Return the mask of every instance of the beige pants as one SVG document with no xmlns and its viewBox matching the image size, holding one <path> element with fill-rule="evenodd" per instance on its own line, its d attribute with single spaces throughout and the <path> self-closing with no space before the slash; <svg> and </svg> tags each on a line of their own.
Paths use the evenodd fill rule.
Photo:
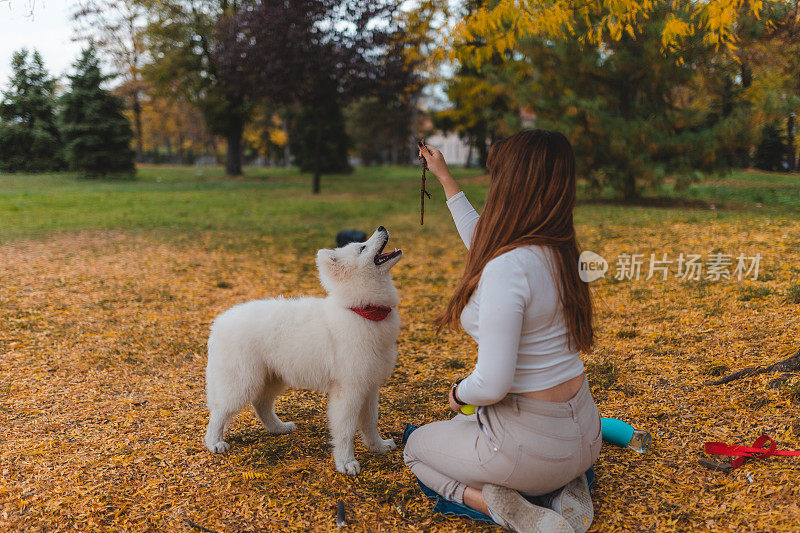
<svg viewBox="0 0 800 533">
<path fill-rule="evenodd" d="M 593 399 L 586 378 L 578 393 L 567 402 L 548 402 L 511 394 L 497 404 L 480 408 L 476 414 L 468 416 L 460 414 L 450 420 L 436 422 L 422 426 L 411 434 L 404 448 L 404 461 L 421 482 L 448 500 L 463 504 L 463 494 L 467 485 L 480 489 L 487 483 L 502 485 L 529 495 L 542 495 L 562 487 L 590 468 L 599 455 L 602 442 L 599 412 Z"/>
</svg>

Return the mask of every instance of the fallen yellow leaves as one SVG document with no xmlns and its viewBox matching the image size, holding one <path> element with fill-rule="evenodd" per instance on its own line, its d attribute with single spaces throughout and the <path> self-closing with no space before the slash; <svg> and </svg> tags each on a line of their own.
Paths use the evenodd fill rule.
<svg viewBox="0 0 800 533">
<path fill-rule="evenodd" d="M 276 409 L 283 419 L 297 421 L 297 434 L 266 436 L 251 413 L 243 413 L 230 427 L 231 452 L 225 456 L 208 454 L 201 441 L 207 418 L 203 397 L 206 341 L 209 323 L 220 311 L 247 299 L 277 296 L 321 295 L 309 246 L 293 248 L 263 240 L 250 247 L 224 247 L 225 235 L 203 235 L 189 242 L 165 242 L 147 234 L 87 233 L 0 246 L 0 424 L 0 530 L 61 531 L 190 531 L 187 521 L 218 531 L 333 530 L 336 502 L 343 499 L 353 531 L 491 531 L 491 526 L 430 513 L 430 504 L 419 492 L 398 451 L 382 456 L 356 450 L 364 472 L 356 479 L 335 473 L 328 451 L 324 396 L 309 391 L 291 390 L 279 399 Z M 770 281 L 752 283 L 772 291 L 762 297 L 740 301 L 741 284 L 668 281 L 596 282 L 598 343 L 594 354 L 584 357 L 602 415 L 621 418 L 653 433 L 655 447 L 645 456 L 606 445 L 597 466 L 596 518 L 593 531 L 719 530 L 724 531 L 793 530 L 800 522 L 800 461 L 785 457 L 751 462 L 729 475 L 707 471 L 695 462 L 708 439 L 746 445 L 766 431 L 784 448 L 800 448 L 800 415 L 786 391 L 798 377 L 776 386 L 770 374 L 716 388 L 702 384 L 711 377 L 749 365 L 775 361 L 799 346 L 800 306 L 783 301 L 782 294 L 797 278 L 800 247 L 788 243 L 770 246 L 764 267 Z M 464 254 L 455 232 L 434 239 L 422 231 L 393 235 L 393 244 L 408 252 L 395 271 L 404 326 L 399 340 L 399 365 L 382 391 L 380 428 L 398 441 L 405 422 L 424 423 L 447 416 L 445 393 L 450 382 L 470 370 L 476 347 L 462 331 L 435 336 L 431 323 L 460 274 Z M 713 225 L 686 224 L 656 225 L 633 235 L 624 225 L 582 229 L 584 246 L 610 258 L 621 252 L 702 251 L 709 241 L 722 248 L 754 253 L 769 236 L 745 230 L 735 222 Z"/>
</svg>

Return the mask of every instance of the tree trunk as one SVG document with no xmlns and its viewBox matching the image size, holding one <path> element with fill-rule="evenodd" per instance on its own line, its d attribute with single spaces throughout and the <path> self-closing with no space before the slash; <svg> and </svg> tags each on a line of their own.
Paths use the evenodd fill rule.
<svg viewBox="0 0 800 533">
<path fill-rule="evenodd" d="M 636 187 L 636 182 L 635 175 L 627 173 L 623 177 L 622 187 L 623 197 L 624 201 L 630 201 L 634 200 L 638 198 L 638 193 Z"/>
<path fill-rule="evenodd" d="M 417 105 L 418 97 L 415 93 L 410 100 L 411 113 L 410 120 L 410 124 L 411 146 L 416 147 L 419 139 L 418 128 L 417 129 L 418 111 Z M 410 151 L 410 164 L 413 166 L 418 164 L 418 149 L 415 148 Z"/>
<path fill-rule="evenodd" d="M 181 165 L 186 164 L 186 161 L 184 147 L 184 143 L 183 130 L 179 127 L 177 135 L 178 135 L 178 156 Z"/>
<path fill-rule="evenodd" d="M 794 120 L 795 114 L 791 112 L 787 118 L 787 141 L 788 171 L 793 171 L 797 169 L 797 165 L 795 156 L 794 135 L 795 124 Z"/>
<path fill-rule="evenodd" d="M 243 125 L 240 124 L 238 128 L 233 129 L 229 131 L 226 137 L 227 145 L 225 170 L 227 176 L 238 176 L 242 175 L 242 147 Z"/>
<path fill-rule="evenodd" d="M 476 147 L 478 152 L 478 163 L 479 167 L 485 169 L 488 157 L 488 148 L 486 145 L 486 139 L 485 135 L 480 134 L 486 132 L 482 132 L 476 134 L 474 138 Z"/>
<path fill-rule="evenodd" d="M 752 83 L 752 71 L 749 66 L 746 62 L 741 62 L 740 72 L 742 88 L 746 89 L 750 87 Z"/>
<path fill-rule="evenodd" d="M 320 187 L 321 175 L 320 171 L 321 161 L 321 144 L 322 130 L 321 132 L 322 125 L 318 119 L 316 130 L 314 152 L 314 172 L 312 186 L 312 193 L 317 195 L 320 191 Z"/>
<path fill-rule="evenodd" d="M 182 165 L 186 163 L 185 159 L 184 146 L 185 139 L 184 138 L 184 132 L 182 122 L 180 118 L 180 112 L 176 118 L 176 123 L 178 151 L 179 163 Z"/>
<path fill-rule="evenodd" d="M 289 140 L 289 134 L 288 129 L 287 122 L 285 117 L 281 117 L 282 128 L 287 140 L 284 146 L 284 155 L 283 153 L 284 160 L 284 164 L 285 168 L 290 168 L 291 164 L 291 153 Z"/>
<path fill-rule="evenodd" d="M 137 160 L 141 160 L 143 156 L 143 147 L 142 114 L 141 104 L 139 98 L 138 90 L 135 88 L 132 95 L 132 100 L 133 102 L 132 109 L 134 117 L 134 121 L 136 144 L 136 150 Z"/>
<path fill-rule="evenodd" d="M 320 191 L 321 175 L 317 167 L 314 172 L 313 178 L 312 189 L 312 193 L 315 194 L 319 194 Z"/>
</svg>

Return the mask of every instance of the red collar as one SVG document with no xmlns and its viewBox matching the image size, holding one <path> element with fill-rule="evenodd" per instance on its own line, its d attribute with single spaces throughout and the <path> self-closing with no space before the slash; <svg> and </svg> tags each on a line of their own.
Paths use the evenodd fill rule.
<svg viewBox="0 0 800 533">
<path fill-rule="evenodd" d="M 368 305 L 364 307 L 350 307 L 349 309 L 361 316 L 372 321 L 381 321 L 386 318 L 392 309 L 392 307 Z"/>
</svg>

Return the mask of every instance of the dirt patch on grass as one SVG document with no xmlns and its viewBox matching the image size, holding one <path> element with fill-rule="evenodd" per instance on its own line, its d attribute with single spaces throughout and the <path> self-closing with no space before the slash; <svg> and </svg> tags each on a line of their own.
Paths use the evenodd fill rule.
<svg viewBox="0 0 800 533">
<path fill-rule="evenodd" d="M 203 235 L 173 243 L 139 233 L 85 233 L 0 246 L 0 461 L 0 529 L 40 531 L 191 531 L 188 521 L 216 531 L 333 530 L 337 499 L 345 502 L 353 531 L 491 531 L 491 526 L 433 514 L 403 463 L 401 450 L 382 456 L 356 449 L 364 473 L 356 479 L 335 473 L 327 444 L 324 396 L 292 389 L 279 399 L 276 409 L 283 419 L 298 422 L 297 434 L 266 436 L 251 413 L 244 413 L 230 426 L 231 453 L 213 456 L 203 448 L 202 437 L 207 417 L 203 397 L 206 337 L 212 317 L 237 302 L 271 296 L 323 295 L 314 273 L 313 257 L 263 239 L 246 250 L 218 246 L 220 235 Z M 711 364 L 735 368 L 775 361 L 797 348 L 800 307 L 782 297 L 797 274 L 784 265 L 798 264 L 800 251 L 787 247 L 762 298 L 741 301 L 737 282 L 709 283 L 698 290 L 674 280 L 648 282 L 646 297 L 641 297 L 643 282 L 598 283 L 598 340 L 596 352 L 585 359 L 601 414 L 627 420 L 653 433 L 654 449 L 645 456 L 606 445 L 597 464 L 596 531 L 647 530 L 789 530 L 800 521 L 800 460 L 784 457 L 751 463 L 729 475 L 708 471 L 696 463 L 705 440 L 749 445 L 760 433 L 768 433 L 784 448 L 800 448 L 794 391 L 797 376 L 768 389 L 769 375 L 720 387 L 703 386 Z M 398 439 L 404 423 L 423 423 L 447 417 L 446 392 L 450 382 L 469 371 L 476 355 L 474 345 L 462 331 L 435 337 L 431 323 L 461 272 L 464 250 L 454 233 L 436 240 L 421 232 L 392 239 L 407 252 L 395 275 L 402 298 L 398 367 L 382 391 L 380 429 Z M 641 247 L 665 242 L 704 243 L 714 234 L 722 244 L 738 245 L 736 228 L 714 229 L 678 225 L 638 236 Z M 595 249 L 607 257 L 626 246 L 622 237 Z M 597 237 L 587 228 L 587 241 Z"/>
</svg>

